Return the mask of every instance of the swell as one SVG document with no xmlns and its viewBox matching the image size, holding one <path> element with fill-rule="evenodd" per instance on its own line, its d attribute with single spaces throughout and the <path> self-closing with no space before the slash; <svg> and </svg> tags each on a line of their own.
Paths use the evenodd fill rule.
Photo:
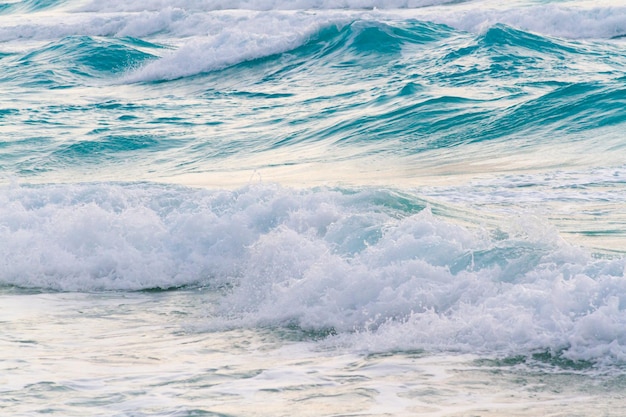
<svg viewBox="0 0 626 417">
<path fill-rule="evenodd" d="M 287 51 L 266 55 L 267 49 L 260 48 L 261 56 L 212 71 L 214 52 L 203 58 L 202 51 L 194 49 L 201 65 L 191 71 L 184 55 L 171 55 L 166 74 L 178 74 L 175 81 L 145 81 L 139 84 L 116 85 L 129 69 L 143 63 L 159 71 L 163 46 L 131 38 L 69 37 L 22 54 L 8 54 L 1 58 L 7 65 L 4 82 L 17 87 L 41 86 L 51 90 L 110 82 L 112 89 L 129 88 L 159 100 L 103 97 L 90 104 L 39 104 L 37 108 L 13 108 L 13 102 L 1 116 L 6 123 L 25 126 L 21 131 L 9 131 L 10 140 L 1 155 L 8 173 L 61 172 L 95 162 L 117 174 L 125 166 L 133 178 L 149 178 L 141 166 L 154 166 L 172 176 L 238 165 L 243 171 L 316 162 L 330 163 L 369 157 L 419 158 L 426 170 L 465 160 L 471 155 L 475 163 L 516 154 L 518 149 L 556 157 L 535 159 L 547 167 L 587 163 L 575 154 L 584 151 L 589 161 L 602 157 L 606 165 L 621 164 L 616 149 L 623 149 L 620 132 L 626 121 L 623 114 L 626 55 L 614 44 L 569 41 L 533 34 L 498 24 L 480 35 L 467 34 L 443 25 L 417 21 L 394 23 L 359 21 L 346 25 L 328 25 L 313 33 L 307 41 Z M 49 140 L 51 124 L 75 133 L 70 140 Z M 35 138 L 41 138 L 41 145 L 26 161 L 20 153 Z M 141 80 L 143 68 L 130 74 Z M 569 159 L 556 160 L 559 152 Z M 434 154 L 442 148 L 450 152 Z"/>
<path fill-rule="evenodd" d="M 101 38 L 85 36 L 68 37 L 36 47 L 22 54 L 14 53 L 3 59 L 7 69 L 2 80 L 9 85 L 56 88 L 66 88 L 72 86 L 88 84 L 90 80 L 106 78 L 125 72 L 130 68 L 137 67 L 143 62 L 154 58 L 153 52 L 163 47 L 134 38 Z"/>
<path fill-rule="evenodd" d="M 209 81 L 220 79 L 227 87 L 230 80 L 247 78 L 265 86 L 289 93 L 276 100 L 277 114 L 288 102 L 300 108 L 316 108 L 300 117 L 294 116 L 288 120 L 280 117 L 262 122 L 264 126 L 274 125 L 288 132 L 295 126 L 304 127 L 269 143 L 275 148 L 309 142 L 323 142 L 340 146 L 363 144 L 368 153 L 390 153 L 408 156 L 424 151 L 460 146 L 475 142 L 492 141 L 503 143 L 535 133 L 536 145 L 548 141 L 552 133 L 558 132 L 558 140 L 567 141 L 572 137 L 567 134 L 598 130 L 614 132 L 625 122 L 621 109 L 624 104 L 623 73 L 621 66 L 626 57 L 616 48 L 601 46 L 599 50 L 584 44 L 544 37 L 499 25 L 478 36 L 470 36 L 445 26 L 416 22 L 400 26 L 359 21 L 340 29 L 330 27 L 320 32 L 304 45 L 290 51 L 241 63 L 205 76 Z M 305 85 L 316 79 L 321 91 L 335 83 L 337 93 L 299 100 L 299 93 L 305 91 L 296 84 Z M 605 72 L 597 73 L 591 65 L 605 66 Z"/>
</svg>

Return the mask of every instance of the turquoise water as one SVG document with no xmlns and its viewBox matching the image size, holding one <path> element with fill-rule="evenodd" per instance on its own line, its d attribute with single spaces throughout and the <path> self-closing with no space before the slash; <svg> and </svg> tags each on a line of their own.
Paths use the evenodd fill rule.
<svg viewBox="0 0 626 417">
<path fill-rule="evenodd" d="M 299 415 L 534 415 L 546 411 L 576 415 L 619 415 L 626 348 L 626 137 L 626 7 L 619 2 L 561 1 L 442 1 L 434 0 L 254 1 L 97 2 L 68 0 L 0 3 L 0 300 L 0 320 L 5 328 L 0 356 L 0 410 L 11 415 L 288 415 L 296 409 Z"/>
</svg>

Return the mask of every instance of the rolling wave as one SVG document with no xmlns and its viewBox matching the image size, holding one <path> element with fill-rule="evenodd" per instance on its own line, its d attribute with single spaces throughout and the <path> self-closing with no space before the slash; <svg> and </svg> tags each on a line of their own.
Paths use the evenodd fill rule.
<svg viewBox="0 0 626 417">
<path fill-rule="evenodd" d="M 601 155 L 608 164 L 619 164 L 620 133 L 625 121 L 623 111 L 626 55 L 615 45 L 556 39 L 498 24 L 480 35 L 462 32 L 445 25 L 413 20 L 398 22 L 359 20 L 343 24 L 335 23 L 303 30 L 302 35 L 285 39 L 282 29 L 259 43 L 252 31 L 242 37 L 220 36 L 171 50 L 157 43 L 132 38 L 68 37 L 33 49 L 23 54 L 12 53 L 2 58 L 8 68 L 4 82 L 18 86 L 47 85 L 51 90 L 86 84 L 146 90 L 160 99 L 111 103 L 107 96 L 94 103 L 53 104 L 40 109 L 15 109 L 2 116 L 6 121 L 25 122 L 34 137 L 47 138 L 49 125 L 62 126 L 77 135 L 65 141 L 49 142 L 28 160 L 11 156 L 12 144 L 3 151 L 9 168 L 14 172 L 39 172 L 71 167 L 71 156 L 118 171 L 120 164 L 153 164 L 168 175 L 201 172 L 236 158 L 242 170 L 262 169 L 270 159 L 273 166 L 391 157 L 401 164 L 410 164 L 418 155 L 425 171 L 455 166 L 470 154 L 490 170 L 506 169 L 506 158 L 522 147 L 535 154 L 553 153 L 555 158 L 529 158 L 528 168 L 586 166 L 586 160 L 577 156 L 582 148 L 590 161 Z M 161 98 L 162 83 L 167 80 L 171 95 Z M 214 113 L 206 104 L 213 102 L 227 104 Z M 85 131 L 74 119 L 91 127 Z M 61 113 L 72 118 L 59 119 Z M 128 172 L 138 172 L 128 165 Z"/>
<path fill-rule="evenodd" d="M 0 238 L 4 245 L 0 281 L 3 291 L 22 289 L 41 291 L 92 291 L 164 289 L 186 287 L 217 291 L 219 303 L 210 309 L 212 326 L 296 326 L 304 330 L 337 335 L 332 344 L 357 334 L 356 342 L 381 350 L 414 348 L 514 354 L 546 349 L 570 359 L 614 363 L 624 360 L 625 289 L 624 258 L 594 258 L 590 253 L 565 243 L 553 229 L 529 217 L 521 217 L 492 231 L 461 226 L 433 212 L 426 200 L 413 193 L 371 188 L 356 190 L 340 189 L 292 190 L 270 185 L 253 185 L 233 191 L 211 191 L 152 184 L 102 184 L 87 184 L 3 187 L 0 197 Z"/>
</svg>

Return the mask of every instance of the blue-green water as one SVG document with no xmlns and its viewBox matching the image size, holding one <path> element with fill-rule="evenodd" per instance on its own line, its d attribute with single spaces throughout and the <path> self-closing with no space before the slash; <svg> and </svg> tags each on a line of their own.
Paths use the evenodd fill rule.
<svg viewBox="0 0 626 417">
<path fill-rule="evenodd" d="M 0 321 L 4 329 L 0 354 L 0 411 L 8 415 L 293 415 L 458 415 L 535 415 L 544 411 L 574 415 L 619 415 L 626 342 L 626 6 L 620 2 L 562 1 L 440 1 L 436 0 L 252 1 L 96 2 L 67 0 L 0 2 Z"/>
</svg>

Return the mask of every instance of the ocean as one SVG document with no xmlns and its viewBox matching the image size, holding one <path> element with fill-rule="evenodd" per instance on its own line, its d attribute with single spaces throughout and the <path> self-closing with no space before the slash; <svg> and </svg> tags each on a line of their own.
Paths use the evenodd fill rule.
<svg viewBox="0 0 626 417">
<path fill-rule="evenodd" d="M 25 416 L 621 416 L 626 408 L 626 7 L 624 1 L 558 0 L 144 0 L 0 0 L 0 415 Z"/>
</svg>

